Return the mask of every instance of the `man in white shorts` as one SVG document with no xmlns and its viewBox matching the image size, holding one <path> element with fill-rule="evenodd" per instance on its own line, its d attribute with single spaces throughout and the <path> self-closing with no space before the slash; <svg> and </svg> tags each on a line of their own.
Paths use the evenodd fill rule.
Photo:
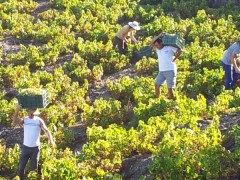
<svg viewBox="0 0 240 180">
<path fill-rule="evenodd" d="M 39 149 L 40 151 L 40 134 L 41 130 L 43 130 L 45 134 L 46 134 L 49 140 L 52 147 L 54 146 L 54 142 L 51 134 L 44 122 L 40 117 L 36 116 L 38 114 L 35 109 L 29 109 L 27 110 L 28 116 L 24 117 L 23 119 L 19 119 L 18 116 L 21 107 L 19 104 L 16 108 L 15 113 L 13 119 L 13 124 L 16 125 L 23 126 L 24 130 L 24 137 L 21 155 L 19 165 L 18 175 L 20 179 L 21 180 L 25 179 L 24 178 L 26 164 L 27 164 L 28 160 L 30 160 L 30 171 L 35 171 L 37 172 L 38 167 L 38 163 L 40 154 Z"/>
<path fill-rule="evenodd" d="M 159 72 L 155 80 L 155 93 L 158 98 L 161 93 L 160 86 L 167 82 L 168 94 L 168 99 L 172 99 L 175 97 L 174 96 L 173 92 L 176 85 L 177 68 L 175 60 L 181 55 L 182 51 L 182 49 L 171 46 L 164 46 L 162 43 L 162 33 L 157 36 L 153 38 L 151 42 L 151 46 L 156 50 L 158 56 L 158 60 Z"/>
</svg>

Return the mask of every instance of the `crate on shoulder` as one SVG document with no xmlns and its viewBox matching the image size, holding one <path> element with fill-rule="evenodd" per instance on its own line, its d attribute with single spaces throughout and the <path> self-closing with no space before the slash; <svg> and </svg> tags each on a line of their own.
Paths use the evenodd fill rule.
<svg viewBox="0 0 240 180">
<path fill-rule="evenodd" d="M 182 38 L 181 38 L 180 34 L 176 33 L 177 34 L 172 34 L 164 33 L 162 40 L 162 42 L 164 45 L 171 46 L 178 48 L 183 49 L 183 48 L 185 45 L 185 40 Z"/>
<path fill-rule="evenodd" d="M 18 102 L 20 105 L 21 103 L 22 108 L 27 109 L 45 108 L 47 107 L 49 103 L 50 103 L 48 94 L 47 89 L 29 88 L 25 88 L 27 89 L 22 89 L 17 96 Z"/>
</svg>

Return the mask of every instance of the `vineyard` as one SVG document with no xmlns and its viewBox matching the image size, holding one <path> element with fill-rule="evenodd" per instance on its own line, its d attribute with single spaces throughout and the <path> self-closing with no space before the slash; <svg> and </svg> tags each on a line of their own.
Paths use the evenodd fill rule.
<svg viewBox="0 0 240 180">
<path fill-rule="evenodd" d="M 238 179 L 240 175 L 240 130 L 237 124 L 231 126 L 224 133 L 220 127 L 221 118 L 235 114 L 240 114 L 240 87 L 235 90 L 224 90 L 224 72 L 220 63 L 223 52 L 227 47 L 240 38 L 240 18 L 238 2 L 230 1 L 226 4 L 217 8 L 212 8 L 208 0 L 57 0 L 0 0 L 0 128 L 11 128 L 13 115 L 18 101 L 16 95 L 26 88 L 38 88 L 47 89 L 51 103 L 45 108 L 39 109 L 42 117 L 53 135 L 56 145 L 55 149 L 50 147 L 45 136 L 41 136 L 40 174 L 27 171 L 27 179 L 72 179 L 160 179 L 164 180 L 203 179 Z M 134 61 L 134 53 L 149 45 L 152 38 L 161 32 L 178 33 L 185 39 L 185 46 L 181 55 L 176 61 L 178 69 L 176 92 L 176 100 L 167 100 L 167 87 L 163 85 L 161 94 L 159 98 L 155 98 L 154 81 L 158 71 L 157 55 L 154 51 L 150 57 L 143 56 L 139 61 Z M 21 145 L 16 143 L 12 146 L 6 143 L 0 132 L 0 179 L 17 179 L 17 174 Z M 128 44 L 128 54 L 119 54 L 117 49 L 113 45 L 113 40 L 117 31 L 124 25 L 135 20 L 140 22 L 141 29 L 135 33 L 139 43 Z M 143 173 L 139 170 L 139 177 L 128 177 L 123 173 L 126 167 L 132 168 L 126 162 L 134 156 L 148 161 Z M 73 145 L 80 141 L 70 129 L 76 124 L 81 124 L 86 135 L 84 142 L 78 150 L 73 150 Z M 234 148 L 228 148 L 223 144 L 231 139 L 234 141 Z M 27 114 L 23 108 L 19 115 Z M 207 126 L 200 122 L 208 122 Z"/>
</svg>

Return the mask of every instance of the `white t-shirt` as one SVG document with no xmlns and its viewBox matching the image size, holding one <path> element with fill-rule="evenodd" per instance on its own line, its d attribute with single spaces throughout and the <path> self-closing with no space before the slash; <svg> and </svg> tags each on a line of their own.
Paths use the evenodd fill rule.
<svg viewBox="0 0 240 180">
<path fill-rule="evenodd" d="M 178 49 L 172 46 L 165 46 L 161 49 L 156 49 L 157 55 L 158 55 L 158 59 L 159 71 L 168 71 L 172 70 L 176 71 L 177 69 L 176 63 L 174 62 L 173 61 L 174 55 L 177 50 Z"/>
<path fill-rule="evenodd" d="M 232 65 L 231 62 L 231 55 L 234 54 L 239 54 L 240 52 L 240 43 L 235 42 L 235 43 L 232 44 L 224 53 L 222 58 L 222 62 L 228 65 Z"/>
<path fill-rule="evenodd" d="M 34 116 L 33 120 L 28 117 L 25 117 L 24 120 L 24 140 L 23 144 L 26 146 L 31 147 L 35 147 L 40 145 L 40 131 L 41 133 L 40 122 L 41 118 L 40 117 Z"/>
</svg>

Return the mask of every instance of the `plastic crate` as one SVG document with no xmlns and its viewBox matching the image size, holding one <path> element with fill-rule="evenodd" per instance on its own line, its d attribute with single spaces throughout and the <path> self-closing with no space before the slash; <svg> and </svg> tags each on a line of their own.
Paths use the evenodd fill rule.
<svg viewBox="0 0 240 180">
<path fill-rule="evenodd" d="M 134 52 L 133 57 L 134 55 L 134 59 L 135 61 L 138 60 L 142 59 L 143 56 L 150 57 L 152 54 L 152 47 L 150 46 L 146 46 L 142 48 L 138 51 Z"/>
<path fill-rule="evenodd" d="M 27 109 L 46 108 L 49 103 L 49 100 L 47 90 L 42 90 L 42 94 L 38 95 L 25 95 L 19 94 L 17 95 L 18 103 L 21 104 L 22 108 Z"/>
<path fill-rule="evenodd" d="M 181 38 L 179 34 L 164 34 L 162 41 L 164 45 L 173 46 L 181 49 L 183 48 L 185 44 L 185 40 Z"/>
</svg>

